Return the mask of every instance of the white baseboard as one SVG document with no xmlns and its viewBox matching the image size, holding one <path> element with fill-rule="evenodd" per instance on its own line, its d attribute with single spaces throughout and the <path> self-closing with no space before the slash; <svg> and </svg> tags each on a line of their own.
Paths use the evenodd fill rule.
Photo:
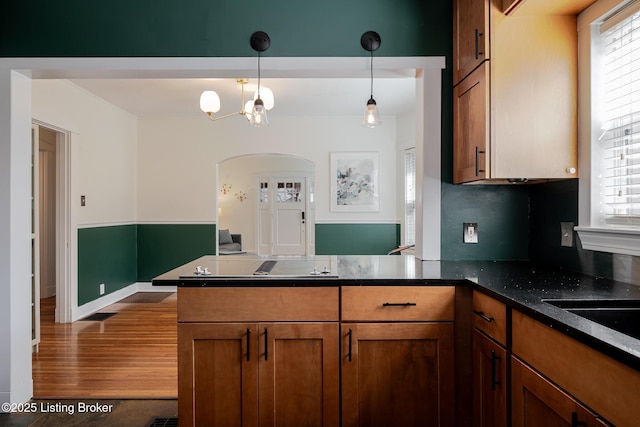
<svg viewBox="0 0 640 427">
<path fill-rule="evenodd" d="M 72 313 L 72 322 L 88 316 L 137 292 L 176 292 L 177 287 L 171 286 L 153 287 L 150 282 L 137 282 L 119 290 L 103 296 L 97 299 L 76 308 Z"/>
</svg>

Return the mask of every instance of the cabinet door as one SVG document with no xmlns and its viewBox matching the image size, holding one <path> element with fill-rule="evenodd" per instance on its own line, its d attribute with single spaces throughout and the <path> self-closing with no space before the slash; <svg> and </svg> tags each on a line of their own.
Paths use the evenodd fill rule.
<svg viewBox="0 0 640 427">
<path fill-rule="evenodd" d="M 512 409 L 513 427 L 535 426 L 556 427 L 582 426 L 586 427 L 603 425 L 594 414 L 548 380 L 514 357 L 512 357 Z"/>
<path fill-rule="evenodd" d="M 178 373 L 179 390 L 178 395 L 179 427 L 199 426 L 228 426 L 249 427 L 258 426 L 258 341 L 256 324 L 178 324 L 178 358 L 179 362 Z"/>
<path fill-rule="evenodd" d="M 454 85 L 459 82 L 484 61 L 489 58 L 489 0 L 454 0 L 454 7 Z"/>
<path fill-rule="evenodd" d="M 454 378 L 453 323 L 386 323 L 368 324 L 358 323 L 341 325 L 342 353 L 342 423 L 343 427 L 365 426 L 369 427 L 410 426 L 454 426 Z"/>
<path fill-rule="evenodd" d="M 259 412 L 260 426 L 298 427 L 303 426 L 333 427 L 339 425 L 339 367 L 338 322 L 326 323 L 260 323 L 259 399 Z"/>
<path fill-rule="evenodd" d="M 505 427 L 507 423 L 507 366 L 509 362 L 506 350 L 478 330 L 474 330 L 473 335 L 473 397 L 474 425 L 481 427 Z"/>
<path fill-rule="evenodd" d="M 489 138 L 489 121 L 488 70 L 485 63 L 454 88 L 454 183 L 462 183 L 491 177 L 487 173 L 489 165 L 487 149 Z"/>
</svg>

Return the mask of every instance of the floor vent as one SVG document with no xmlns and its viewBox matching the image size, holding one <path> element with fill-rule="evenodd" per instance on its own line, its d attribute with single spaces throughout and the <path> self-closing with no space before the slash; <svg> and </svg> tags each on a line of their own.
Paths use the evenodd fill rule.
<svg viewBox="0 0 640 427">
<path fill-rule="evenodd" d="M 155 418 L 145 427 L 178 427 L 178 418 L 176 417 L 172 417 L 168 418 Z"/>
<path fill-rule="evenodd" d="M 102 312 L 98 312 L 79 320 L 86 321 L 103 321 L 113 316 L 118 313 L 113 312 L 113 313 Z"/>
</svg>

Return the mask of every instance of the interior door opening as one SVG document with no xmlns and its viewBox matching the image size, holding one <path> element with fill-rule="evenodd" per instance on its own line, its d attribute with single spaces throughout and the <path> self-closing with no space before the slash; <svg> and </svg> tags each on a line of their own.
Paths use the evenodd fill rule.
<svg viewBox="0 0 640 427">
<path fill-rule="evenodd" d="M 218 164 L 217 185 L 217 228 L 222 231 L 227 229 L 233 234 L 241 234 L 242 251 L 262 255 L 311 255 L 315 253 L 315 208 L 313 196 L 314 188 L 315 163 L 299 157 L 283 154 L 250 154 L 226 159 Z"/>
</svg>

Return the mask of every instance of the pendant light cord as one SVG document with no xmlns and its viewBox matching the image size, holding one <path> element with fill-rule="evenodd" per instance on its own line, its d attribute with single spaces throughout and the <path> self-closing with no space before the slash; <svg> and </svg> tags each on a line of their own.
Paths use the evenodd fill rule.
<svg viewBox="0 0 640 427">
<path fill-rule="evenodd" d="M 258 95 L 258 99 L 260 99 L 260 84 L 261 76 L 260 63 L 260 59 L 261 53 L 262 52 L 258 51 L 258 92 L 257 90 Z"/>
<path fill-rule="evenodd" d="M 370 50 L 370 54 L 371 58 L 370 63 L 370 74 L 371 80 L 370 84 L 371 90 L 371 98 L 373 98 L 373 50 Z"/>
</svg>

